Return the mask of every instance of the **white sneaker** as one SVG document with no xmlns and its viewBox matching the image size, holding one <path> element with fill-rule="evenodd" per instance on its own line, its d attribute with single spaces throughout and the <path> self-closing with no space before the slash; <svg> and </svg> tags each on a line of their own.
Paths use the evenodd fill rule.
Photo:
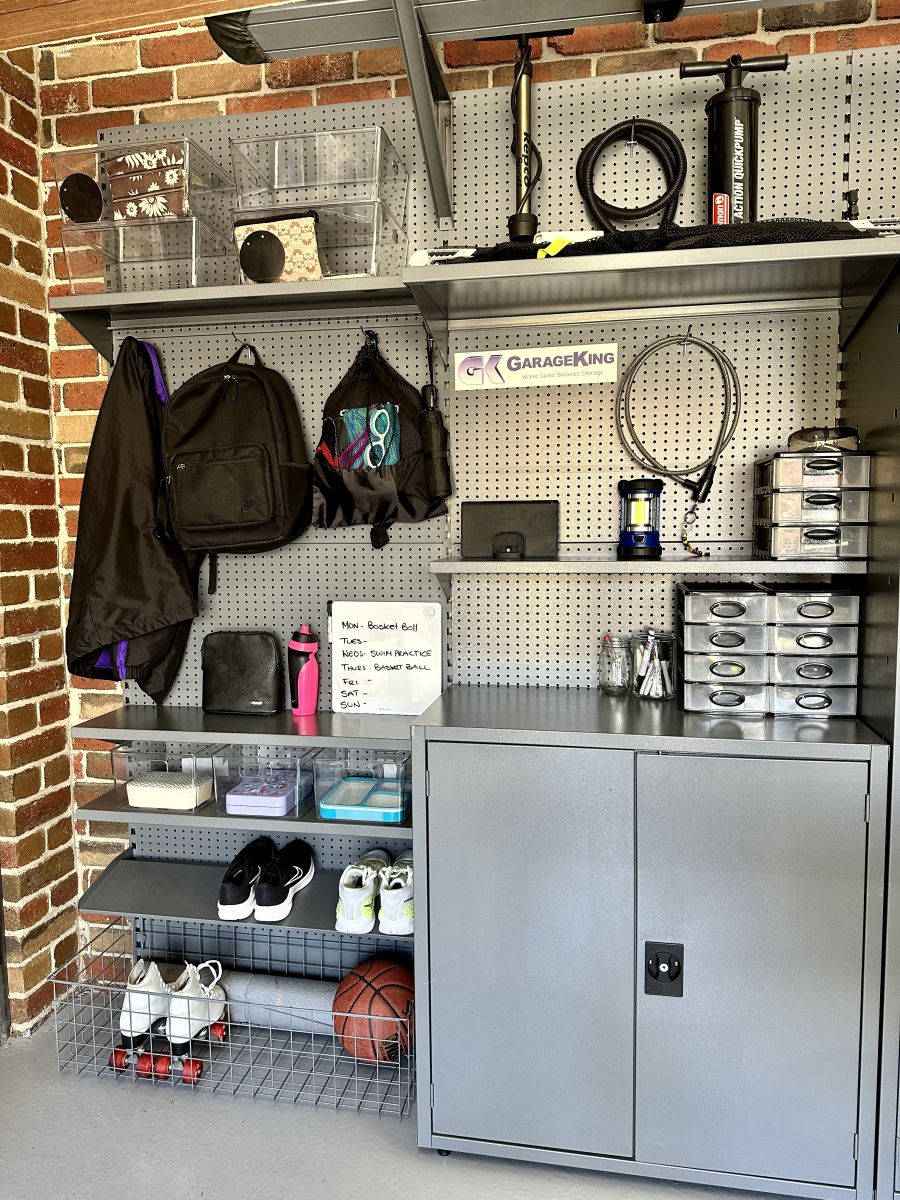
<svg viewBox="0 0 900 1200">
<path fill-rule="evenodd" d="M 380 898 L 379 931 L 385 934 L 400 936 L 412 934 L 414 930 L 413 873 L 413 857 L 412 850 L 406 850 L 399 854 L 392 865 L 382 868 L 380 873 L 381 881 Z"/>
<path fill-rule="evenodd" d="M 375 902 L 380 887 L 382 870 L 390 866 L 390 856 L 384 849 L 375 849 L 368 852 L 357 861 L 344 869 L 339 882 L 339 900 L 337 904 L 335 930 L 343 933 L 362 934 L 371 932 L 375 925 Z"/>
<path fill-rule="evenodd" d="M 200 1033 L 222 1018 L 225 1009 L 226 995 L 219 983 L 222 973 L 222 966 L 216 959 L 196 965 L 187 963 L 184 971 L 171 987 L 168 1018 L 165 1027 L 165 1035 L 173 1045 L 182 1045 L 189 1042 Z M 202 982 L 200 975 L 202 970 L 208 970 L 212 978 L 208 984 Z"/>
<path fill-rule="evenodd" d="M 119 1019 L 119 1028 L 125 1038 L 135 1038 L 147 1033 L 158 1020 L 168 1016 L 169 1010 L 170 988 L 163 980 L 157 964 L 141 959 L 136 962 L 128 976 L 125 993 Z"/>
</svg>

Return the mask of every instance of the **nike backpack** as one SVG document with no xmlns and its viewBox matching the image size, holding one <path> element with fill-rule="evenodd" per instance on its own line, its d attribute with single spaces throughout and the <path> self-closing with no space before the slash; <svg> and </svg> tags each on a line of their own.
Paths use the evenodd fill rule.
<svg viewBox="0 0 900 1200">
<path fill-rule="evenodd" d="M 174 538 L 184 549 L 209 552 L 255 552 L 273 550 L 297 538 L 310 524 L 312 501 L 312 472 L 307 456 L 297 404 L 287 381 L 277 372 L 263 365 L 254 347 L 244 344 L 228 361 L 209 368 L 190 378 L 173 394 L 166 407 L 162 439 L 165 478 L 166 525 Z M 251 363 L 240 362 L 243 350 L 250 351 Z"/>
</svg>

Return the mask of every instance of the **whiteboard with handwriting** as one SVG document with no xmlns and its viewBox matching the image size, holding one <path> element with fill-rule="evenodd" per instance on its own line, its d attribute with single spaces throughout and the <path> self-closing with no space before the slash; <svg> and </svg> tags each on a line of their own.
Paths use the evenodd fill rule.
<svg viewBox="0 0 900 1200">
<path fill-rule="evenodd" d="M 443 650 L 442 607 L 435 603 L 333 601 L 329 606 L 329 639 L 332 651 L 332 707 L 334 712 L 420 715 L 443 691 Z"/>
</svg>

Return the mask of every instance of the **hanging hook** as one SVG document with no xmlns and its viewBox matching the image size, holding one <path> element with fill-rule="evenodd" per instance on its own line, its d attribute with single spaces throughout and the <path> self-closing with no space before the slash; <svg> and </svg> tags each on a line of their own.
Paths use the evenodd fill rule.
<svg viewBox="0 0 900 1200">
<path fill-rule="evenodd" d="M 681 340 L 681 345 L 682 355 L 684 355 L 685 348 L 689 341 L 692 335 L 693 324 L 690 323 L 685 334 L 683 336 Z"/>
<path fill-rule="evenodd" d="M 635 138 L 635 119 L 632 117 L 630 135 L 629 141 L 626 144 L 628 148 L 629 157 L 633 157 L 637 144 Z"/>
<path fill-rule="evenodd" d="M 364 327 L 360 327 L 363 334 L 366 340 L 367 344 L 377 346 L 378 340 L 377 332 L 371 329 L 367 329 Z"/>
</svg>

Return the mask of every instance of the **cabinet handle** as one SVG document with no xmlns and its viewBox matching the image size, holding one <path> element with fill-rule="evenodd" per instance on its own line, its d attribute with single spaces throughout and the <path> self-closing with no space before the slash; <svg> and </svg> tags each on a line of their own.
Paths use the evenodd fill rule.
<svg viewBox="0 0 900 1200">
<path fill-rule="evenodd" d="M 742 693 L 724 690 L 721 690 L 710 694 L 710 702 L 721 707 L 737 707 L 745 703 L 746 698 Z"/>
<path fill-rule="evenodd" d="M 836 608 L 832 604 L 822 601 L 808 601 L 800 604 L 797 608 L 798 615 L 806 619 L 817 620 L 823 620 L 834 614 Z"/>
<path fill-rule="evenodd" d="M 839 527 L 824 527 L 811 527 L 803 530 L 802 538 L 805 540 L 816 542 L 840 542 L 841 531 Z"/>
<path fill-rule="evenodd" d="M 721 631 L 709 636 L 709 641 L 711 645 L 719 648 L 735 648 L 741 646 L 745 643 L 745 636 L 735 631 Z"/>
<path fill-rule="evenodd" d="M 796 698 L 796 703 L 798 707 L 807 710 L 824 710 L 831 706 L 833 702 L 831 697 L 823 693 L 806 693 Z"/>
<path fill-rule="evenodd" d="M 710 667 L 710 673 L 718 677 L 736 677 L 744 674 L 746 669 L 743 664 L 732 660 L 726 660 L 713 663 Z"/>
<path fill-rule="evenodd" d="M 745 605 L 737 601 L 724 601 L 711 603 L 709 609 L 710 613 L 718 617 L 725 618 L 733 618 L 745 615 L 747 610 Z"/>
<path fill-rule="evenodd" d="M 796 671 L 797 676 L 803 679 L 812 680 L 820 680 L 828 678 L 833 674 L 833 668 L 824 663 L 811 662 L 800 665 Z"/>
<path fill-rule="evenodd" d="M 805 504 L 811 507 L 829 507 L 836 508 L 840 506 L 841 500 L 839 493 L 831 492 L 817 492 L 815 493 L 808 493 L 805 498 Z"/>
<path fill-rule="evenodd" d="M 803 469 L 804 473 L 813 474 L 822 474 L 840 472 L 842 469 L 842 459 L 839 457 L 819 457 L 808 459 Z"/>
<path fill-rule="evenodd" d="M 832 636 L 824 632 L 800 634 L 795 640 L 797 645 L 803 648 L 818 649 L 824 649 L 832 645 L 834 641 Z"/>
</svg>

